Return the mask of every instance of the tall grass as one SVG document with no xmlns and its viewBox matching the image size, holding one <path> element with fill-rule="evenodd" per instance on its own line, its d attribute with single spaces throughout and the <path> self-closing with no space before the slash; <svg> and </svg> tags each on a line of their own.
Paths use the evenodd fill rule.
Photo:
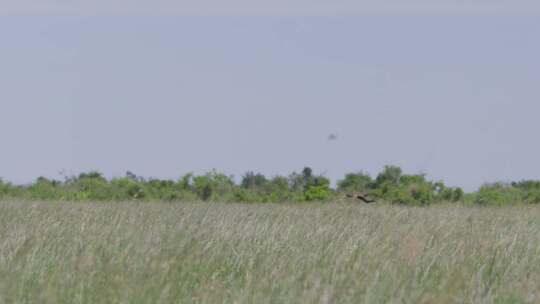
<svg viewBox="0 0 540 304">
<path fill-rule="evenodd" d="M 540 303 L 540 207 L 479 208 L 475 207 L 441 206 L 426 208 L 332 204 L 327 205 L 155 204 L 137 204 L 131 203 L 97 204 L 0 202 L 0 303 Z"/>
</svg>

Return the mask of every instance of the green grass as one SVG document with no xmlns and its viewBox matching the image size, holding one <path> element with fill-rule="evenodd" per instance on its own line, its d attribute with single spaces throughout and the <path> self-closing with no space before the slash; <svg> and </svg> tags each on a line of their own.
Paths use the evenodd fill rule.
<svg viewBox="0 0 540 304">
<path fill-rule="evenodd" d="M 0 207 L 0 303 L 540 303 L 540 207 L 516 207 L 490 208 L 447 206 L 420 208 L 381 205 L 331 204 L 325 205 L 227 204 L 45 203 L 1 202 Z"/>
</svg>

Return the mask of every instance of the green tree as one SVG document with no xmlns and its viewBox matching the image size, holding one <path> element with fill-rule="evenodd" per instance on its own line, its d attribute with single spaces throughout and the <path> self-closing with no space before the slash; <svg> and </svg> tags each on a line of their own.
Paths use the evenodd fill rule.
<svg viewBox="0 0 540 304">
<path fill-rule="evenodd" d="M 475 203 L 481 205 L 498 205 L 513 204 L 521 202 L 523 198 L 523 192 L 518 189 L 519 188 L 509 186 L 508 184 L 500 183 L 494 183 L 490 184 L 486 184 L 481 187 L 475 195 Z"/>
<path fill-rule="evenodd" d="M 304 195 L 306 201 L 322 201 L 327 199 L 331 196 L 332 192 L 330 188 L 330 182 L 327 178 L 320 176 L 314 177 L 306 188 Z"/>
<path fill-rule="evenodd" d="M 262 189 L 268 182 L 268 181 L 265 176 L 259 173 L 256 174 L 251 171 L 245 174 L 242 178 L 241 185 L 242 188 L 247 189 Z"/>
<path fill-rule="evenodd" d="M 116 200 L 142 200 L 146 198 L 147 194 L 144 183 L 127 177 L 121 178 L 116 178 L 111 181 L 110 184 L 112 195 Z"/>
<path fill-rule="evenodd" d="M 233 197 L 235 185 L 232 177 L 220 173 L 213 171 L 202 176 L 195 176 L 193 179 L 193 184 L 194 190 L 198 197 L 205 201 L 214 200 L 234 200 L 234 197 Z"/>
<path fill-rule="evenodd" d="M 343 180 L 338 181 L 337 186 L 337 190 L 341 192 L 364 192 L 368 190 L 372 186 L 373 182 L 372 178 L 368 174 L 361 172 L 356 173 L 348 173 Z"/>
<path fill-rule="evenodd" d="M 59 188 L 60 182 L 54 180 L 50 180 L 44 177 L 39 177 L 36 182 L 31 185 L 27 188 L 32 199 L 50 200 L 59 199 L 61 190 Z"/>
<path fill-rule="evenodd" d="M 386 183 L 396 186 L 398 186 L 399 185 L 402 174 L 402 170 L 400 167 L 396 166 L 385 166 L 383 171 L 377 176 L 376 181 L 376 186 L 380 186 Z"/>
</svg>

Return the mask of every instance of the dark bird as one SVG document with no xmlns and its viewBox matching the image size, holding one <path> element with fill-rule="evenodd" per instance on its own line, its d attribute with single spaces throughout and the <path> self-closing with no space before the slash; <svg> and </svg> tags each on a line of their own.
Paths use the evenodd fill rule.
<svg viewBox="0 0 540 304">
<path fill-rule="evenodd" d="M 338 139 L 338 135 L 333 133 L 331 134 L 329 134 L 328 139 L 328 141 L 333 141 Z"/>
<path fill-rule="evenodd" d="M 371 203 L 375 202 L 375 199 L 368 198 L 367 195 L 359 193 L 355 193 L 351 194 L 349 193 L 345 195 L 347 196 L 345 197 L 357 199 L 362 201 L 365 203 Z"/>
</svg>

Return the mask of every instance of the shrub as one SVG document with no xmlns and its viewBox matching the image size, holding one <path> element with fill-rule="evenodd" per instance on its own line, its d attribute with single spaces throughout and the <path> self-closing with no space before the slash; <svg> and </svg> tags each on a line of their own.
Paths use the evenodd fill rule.
<svg viewBox="0 0 540 304">
<path fill-rule="evenodd" d="M 387 189 L 383 197 L 386 200 L 392 203 L 392 204 L 413 205 L 417 205 L 418 203 L 412 195 L 405 188 L 401 187 L 402 188 L 396 187 L 392 187 Z"/>
<path fill-rule="evenodd" d="M 305 191 L 304 196 L 305 200 L 308 201 L 320 201 L 327 200 L 331 195 L 331 190 L 328 186 L 322 185 L 318 185 L 320 186 L 311 186 Z"/>
<path fill-rule="evenodd" d="M 540 189 L 531 189 L 529 190 L 524 192 L 523 195 L 523 199 L 525 203 L 532 204 L 539 204 L 540 202 Z"/>
<path fill-rule="evenodd" d="M 128 171 L 124 177 L 108 179 L 98 172 L 94 171 L 67 178 L 62 182 L 41 177 L 28 186 L 15 186 L 0 179 L 0 198 L 21 198 L 39 200 L 106 201 L 130 200 L 159 201 L 192 201 L 196 200 L 232 202 L 286 202 L 327 201 L 336 197 L 336 191 L 330 187 L 330 180 L 324 176 L 314 174 L 312 168 L 306 167 L 299 173 L 293 173 L 288 176 L 277 176 L 270 179 L 259 173 L 247 172 L 242 178 L 239 184 L 235 183 L 233 177 L 214 171 L 198 176 L 188 173 L 176 181 L 163 179 L 151 179 L 147 180 Z M 401 168 L 387 165 L 374 181 L 367 173 L 360 172 L 347 174 L 337 184 L 337 192 L 366 192 L 372 197 L 395 204 L 414 205 L 428 205 L 440 202 L 461 202 L 467 204 L 490 205 L 500 205 L 520 203 L 540 204 L 540 181 L 530 180 L 508 183 L 484 184 L 477 192 L 465 194 L 461 188 L 446 187 L 442 181 L 435 182 L 428 180 L 424 174 L 403 174 Z"/>
<path fill-rule="evenodd" d="M 256 174 L 252 172 L 247 172 L 243 177 L 241 183 L 241 187 L 245 189 L 262 189 L 267 183 L 268 182 L 265 176 L 259 173 Z"/>
<path fill-rule="evenodd" d="M 304 190 L 304 197 L 306 201 L 320 201 L 327 200 L 331 196 L 332 192 L 330 188 L 330 180 L 322 176 L 312 176 L 311 169 L 307 168 L 304 170 L 304 181 L 305 185 Z M 306 169 L 308 169 L 307 174 L 306 173 Z"/>
<path fill-rule="evenodd" d="M 116 178 L 111 181 L 111 191 L 115 200 L 143 200 L 146 196 L 145 184 L 144 186 L 143 181 L 142 183 L 127 177 L 123 178 Z"/>
<path fill-rule="evenodd" d="M 518 188 L 512 187 L 506 184 L 500 183 L 494 183 L 492 184 L 487 184 L 483 185 L 475 195 L 475 203 L 481 205 L 495 205 L 514 204 L 520 202 L 522 199 L 522 192 Z"/>
<path fill-rule="evenodd" d="M 39 177 L 32 185 L 28 187 L 28 193 L 32 199 L 47 200 L 51 200 L 58 199 L 60 195 L 59 194 L 59 189 L 57 189 L 60 183 L 58 181 L 50 180 L 44 177 Z"/>
<path fill-rule="evenodd" d="M 289 186 L 289 182 L 287 178 L 282 176 L 276 176 L 269 181 L 266 185 L 265 190 L 265 195 L 263 199 L 264 202 L 280 202 L 295 201 L 295 193 L 291 191 Z"/>
<path fill-rule="evenodd" d="M 431 184 L 426 182 L 422 182 L 424 183 L 414 183 L 407 186 L 407 189 L 410 194 L 413 198 L 417 204 L 423 205 L 427 205 L 433 203 L 434 201 L 434 192 Z"/>
<path fill-rule="evenodd" d="M 5 182 L 1 179 L 0 180 L 0 198 L 9 197 L 14 195 L 15 193 L 15 188 L 12 184 Z"/>
<path fill-rule="evenodd" d="M 402 173 L 402 169 L 400 167 L 396 166 L 385 166 L 383 171 L 377 176 L 376 181 L 375 181 L 377 186 L 379 186 L 385 184 L 390 184 L 395 186 L 399 185 Z"/>
<path fill-rule="evenodd" d="M 233 198 L 227 198 L 226 195 L 233 195 L 233 189 L 235 185 L 232 178 L 216 171 L 214 171 L 202 176 L 195 176 L 193 179 L 193 188 L 198 197 L 204 201 L 217 200 L 223 200 L 227 201 Z"/>
<path fill-rule="evenodd" d="M 456 188 L 454 188 L 452 192 L 452 197 L 451 201 L 456 202 L 461 201 L 464 199 L 465 195 L 464 190 L 458 187 Z"/>
<path fill-rule="evenodd" d="M 149 199 L 155 200 L 172 201 L 180 199 L 181 196 L 178 190 L 174 181 L 170 180 L 151 179 L 144 185 L 146 196 Z"/>
<path fill-rule="evenodd" d="M 337 190 L 340 192 L 364 192 L 373 186 L 373 181 L 371 177 L 367 174 L 362 172 L 352 173 L 347 174 L 343 180 L 338 181 L 337 186 Z"/>
<path fill-rule="evenodd" d="M 123 198 L 119 198 L 115 196 L 113 191 L 111 191 L 112 182 L 110 183 L 103 177 L 101 173 L 95 172 L 88 173 L 84 173 L 80 174 L 78 178 L 71 179 L 67 182 L 69 187 L 72 189 L 72 193 L 67 193 L 66 199 L 83 200 L 90 200 L 103 201 L 117 199 L 125 199 Z M 83 194 L 77 194 L 79 193 L 85 193 Z"/>
</svg>

